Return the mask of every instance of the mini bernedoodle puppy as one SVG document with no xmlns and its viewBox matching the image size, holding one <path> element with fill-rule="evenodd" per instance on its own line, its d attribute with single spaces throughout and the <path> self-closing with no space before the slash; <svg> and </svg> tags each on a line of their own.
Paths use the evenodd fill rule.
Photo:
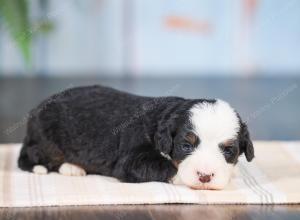
<svg viewBox="0 0 300 220">
<path fill-rule="evenodd" d="M 234 167 L 237 163 L 240 155 L 244 154 L 249 162 L 254 158 L 254 151 L 247 127 L 238 114 L 229 104 L 221 100 L 199 99 L 186 99 L 178 97 L 161 97 L 157 98 L 138 96 L 97 85 L 93 86 L 73 88 L 54 95 L 43 102 L 30 112 L 27 128 L 27 132 L 20 155 L 18 164 L 21 169 L 41 174 L 45 174 L 51 171 L 57 171 L 62 174 L 71 176 L 91 174 L 96 174 L 115 177 L 124 182 L 141 182 L 156 181 L 182 184 L 194 189 L 223 189 L 229 181 Z"/>
</svg>

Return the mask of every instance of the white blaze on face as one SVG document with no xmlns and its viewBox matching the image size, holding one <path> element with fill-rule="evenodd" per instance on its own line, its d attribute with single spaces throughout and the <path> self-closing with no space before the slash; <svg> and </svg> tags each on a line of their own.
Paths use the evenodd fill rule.
<svg viewBox="0 0 300 220">
<path fill-rule="evenodd" d="M 236 137 L 239 130 L 239 120 L 236 114 L 229 104 L 221 100 L 217 100 L 217 103 L 203 103 L 193 106 L 190 111 L 191 115 L 190 120 L 194 128 L 193 132 L 199 137 L 200 142 L 196 149 L 192 154 L 188 156 L 179 164 L 177 176 L 175 178 L 175 184 L 182 183 L 190 187 L 198 189 L 223 189 L 229 181 L 232 174 L 233 168 L 232 164 L 227 163 L 219 147 L 220 143 Z M 199 180 L 199 173 L 204 174 L 211 175 L 211 179 L 209 182 L 203 183 Z"/>
</svg>

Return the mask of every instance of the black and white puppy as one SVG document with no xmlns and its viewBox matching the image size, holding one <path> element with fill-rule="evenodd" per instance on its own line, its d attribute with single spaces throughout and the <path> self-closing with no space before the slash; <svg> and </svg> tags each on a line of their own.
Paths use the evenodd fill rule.
<svg viewBox="0 0 300 220">
<path fill-rule="evenodd" d="M 100 86 L 91 86 L 68 89 L 47 99 L 30 112 L 27 128 L 27 132 L 20 155 L 18 164 L 21 169 L 36 173 L 45 174 L 51 171 L 57 171 L 65 175 L 74 175 L 97 174 L 115 177 L 124 182 L 143 182 L 152 181 L 171 182 L 175 184 L 183 184 L 195 189 L 223 189 L 229 181 L 239 156 L 244 153 L 249 162 L 254 158 L 254 151 L 247 127 L 238 114 L 230 105 L 221 100 L 195 99 L 186 99 L 178 97 L 162 97 L 156 98 L 139 96 Z"/>
</svg>

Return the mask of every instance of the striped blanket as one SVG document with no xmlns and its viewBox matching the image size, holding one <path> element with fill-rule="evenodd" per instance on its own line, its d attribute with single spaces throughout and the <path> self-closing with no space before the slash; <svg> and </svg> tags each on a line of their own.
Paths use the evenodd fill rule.
<svg viewBox="0 0 300 220">
<path fill-rule="evenodd" d="M 38 175 L 22 171 L 17 168 L 16 163 L 21 144 L 0 145 L 0 207 L 23 207 L 46 206 L 87 205 L 110 204 L 142 204 L 175 203 L 218 204 L 285 204 L 300 203 L 300 142 L 255 142 L 256 157 L 252 163 L 247 163 L 243 157 L 241 157 L 237 170 L 231 182 L 225 190 L 218 191 L 202 190 L 192 190 L 184 186 L 175 186 L 170 184 L 154 182 L 136 184 L 128 183 L 120 183 L 116 179 L 102 176 L 90 175 L 83 177 L 73 177 L 63 176 L 56 173 L 52 173 L 48 175 Z"/>
</svg>

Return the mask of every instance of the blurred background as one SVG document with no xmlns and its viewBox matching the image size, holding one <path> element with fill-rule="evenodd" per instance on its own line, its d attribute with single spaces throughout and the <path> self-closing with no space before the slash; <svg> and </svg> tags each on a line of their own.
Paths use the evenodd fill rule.
<svg viewBox="0 0 300 220">
<path fill-rule="evenodd" d="M 300 139 L 300 16 L 300 0 L 239 0 L 233 1 L 221 0 L 169 0 L 159 1 L 123 0 L 0 0 L 0 142 L 21 142 L 24 135 L 28 111 L 45 98 L 52 94 L 74 86 L 97 84 L 105 85 L 142 95 L 155 96 L 182 96 L 188 98 L 221 98 L 231 103 L 247 122 L 253 138 L 267 140 L 293 140 Z"/>
</svg>

